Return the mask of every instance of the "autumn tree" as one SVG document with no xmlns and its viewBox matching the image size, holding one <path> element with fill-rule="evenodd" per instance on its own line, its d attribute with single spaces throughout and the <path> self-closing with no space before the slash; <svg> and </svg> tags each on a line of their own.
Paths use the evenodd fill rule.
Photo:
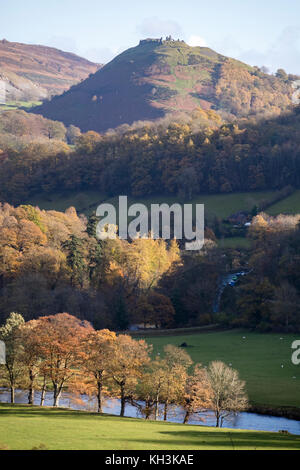
<svg viewBox="0 0 300 470">
<path fill-rule="evenodd" d="M 91 331 L 91 327 L 87 322 L 83 322 L 76 318 L 66 313 L 62 313 L 54 316 L 43 317 L 39 319 L 39 330 L 42 354 L 45 359 L 45 369 L 47 376 L 51 382 L 53 387 L 53 406 L 57 407 L 63 390 L 66 384 L 75 379 L 78 374 L 78 369 L 82 361 L 83 351 L 82 342 Z"/>
<path fill-rule="evenodd" d="M 26 323 L 25 323 L 21 330 L 21 341 L 23 349 L 21 359 L 27 374 L 28 378 L 28 404 L 33 406 L 34 402 L 34 395 L 36 384 L 37 379 L 41 369 L 43 360 L 42 354 L 41 339 L 39 324 L 39 320 L 32 320 Z"/>
<path fill-rule="evenodd" d="M 91 331 L 84 339 L 82 344 L 83 350 L 83 354 L 81 366 L 81 371 L 83 372 L 85 380 L 92 385 L 92 393 L 96 393 L 98 408 L 98 413 L 102 413 L 103 397 L 103 390 L 110 376 L 109 372 L 111 367 L 111 363 L 113 359 L 114 345 L 117 339 L 116 334 L 108 330 L 103 330 L 101 331 Z"/>
<path fill-rule="evenodd" d="M 53 139 L 60 140 L 65 140 L 66 134 L 66 129 L 63 123 L 62 123 L 58 121 L 52 121 L 48 120 L 46 126 L 46 131 L 48 135 L 49 140 Z"/>
<path fill-rule="evenodd" d="M 182 349 L 168 344 L 164 349 L 164 372 L 163 381 L 161 389 L 161 400 L 164 405 L 164 421 L 167 421 L 169 406 L 172 403 L 178 403 L 182 396 L 187 377 L 189 367 L 192 365 L 192 361 L 188 353 Z"/>
<path fill-rule="evenodd" d="M 81 152 L 92 153 L 94 150 L 96 145 L 100 142 L 102 138 L 100 134 L 94 131 L 89 131 L 89 132 L 79 135 L 76 139 L 76 143 L 77 149 Z"/>
<path fill-rule="evenodd" d="M 12 312 L 5 323 L 0 329 L 0 340 L 5 343 L 6 351 L 6 362 L 5 366 L 10 389 L 11 403 L 15 403 L 15 388 L 22 376 L 23 372 L 22 351 L 23 353 L 22 344 L 22 339 L 21 330 L 24 325 L 24 319 L 20 314 Z"/>
<path fill-rule="evenodd" d="M 185 384 L 181 400 L 180 402 L 185 412 L 184 420 L 184 424 L 187 424 L 189 420 L 194 414 L 198 414 L 209 409 L 211 403 L 211 399 L 212 393 L 206 370 L 199 364 L 196 364 L 193 374 L 188 376 Z"/>
<path fill-rule="evenodd" d="M 240 294 L 237 303 L 240 313 L 236 320 L 236 325 L 242 325 L 253 328 L 258 328 L 263 327 L 268 324 L 271 312 L 273 308 L 273 301 L 275 289 L 268 278 L 256 279 L 253 275 L 240 287 Z"/>
<path fill-rule="evenodd" d="M 67 140 L 70 145 L 76 145 L 77 141 L 77 140 L 81 135 L 81 130 L 77 127 L 73 125 L 70 125 L 67 129 L 66 136 Z"/>
<path fill-rule="evenodd" d="M 154 324 L 156 328 L 166 328 L 171 327 L 174 321 L 175 311 L 170 299 L 164 295 L 160 294 L 156 292 L 152 292 L 147 296 L 143 296 L 139 299 L 138 304 L 136 310 L 136 314 L 138 318 L 145 326 Z"/>
<path fill-rule="evenodd" d="M 138 379 L 142 376 L 144 368 L 149 363 L 150 359 L 149 355 L 151 351 L 151 347 L 143 340 L 137 341 L 126 335 L 119 335 L 113 345 L 113 353 L 110 368 L 110 373 L 116 386 L 118 387 L 121 401 L 120 417 L 125 415 L 125 410 L 126 402 L 132 398 Z"/>
<path fill-rule="evenodd" d="M 142 375 L 137 385 L 135 395 L 137 400 L 132 400 L 132 404 L 138 408 L 140 412 L 146 419 L 150 419 L 152 415 L 156 421 L 159 416 L 159 406 L 163 388 L 166 378 L 166 361 L 159 356 L 158 356 L 146 366 Z"/>
<path fill-rule="evenodd" d="M 274 301 L 272 303 L 271 314 L 270 314 L 272 322 L 277 328 L 284 329 L 288 333 L 296 324 L 299 329 L 300 321 L 299 316 L 300 300 L 299 295 L 296 288 L 287 281 L 283 281 L 281 285 L 276 289 L 274 297 Z"/>
</svg>

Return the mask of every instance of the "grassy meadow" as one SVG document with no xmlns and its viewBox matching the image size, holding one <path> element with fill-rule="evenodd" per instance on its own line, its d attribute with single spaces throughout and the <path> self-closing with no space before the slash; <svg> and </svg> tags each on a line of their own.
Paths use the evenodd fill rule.
<svg viewBox="0 0 300 470">
<path fill-rule="evenodd" d="M 151 204 L 157 204 L 166 203 L 170 205 L 174 203 L 205 204 L 205 217 L 209 219 L 216 217 L 221 219 L 225 219 L 236 212 L 246 210 L 250 211 L 255 206 L 275 195 L 276 191 L 260 191 L 256 192 L 250 192 L 226 194 L 204 195 L 198 196 L 190 201 L 182 201 L 179 197 L 156 196 L 149 198 L 128 198 L 128 204 L 139 203 L 143 203 L 149 208 Z M 41 207 L 39 209 L 64 211 L 71 206 L 75 207 L 79 213 L 84 213 L 88 215 L 95 211 L 98 205 L 104 202 L 108 202 L 113 204 L 118 208 L 118 198 L 109 198 L 97 190 L 83 190 L 81 191 L 63 191 L 50 194 L 39 194 L 29 199 L 26 203 Z M 300 189 L 281 201 L 270 206 L 266 211 L 270 215 L 277 215 L 281 213 L 292 214 L 300 213 Z"/>
<path fill-rule="evenodd" d="M 275 191 L 261 191 L 257 192 L 250 192 L 229 194 L 203 195 L 198 196 L 190 201 L 183 201 L 177 197 L 156 196 L 149 198 L 128 198 L 128 204 L 139 203 L 144 203 L 148 208 L 152 204 L 156 204 L 165 203 L 170 204 L 177 203 L 204 204 L 206 217 L 211 218 L 215 217 L 222 218 L 226 218 L 232 214 L 242 210 L 250 210 L 256 205 L 274 195 Z M 30 199 L 28 203 L 39 206 L 42 209 L 64 210 L 73 205 L 78 211 L 87 214 L 92 213 L 101 202 L 109 202 L 118 207 L 118 198 L 112 198 L 108 199 L 102 194 L 94 190 L 87 190 L 85 191 L 63 192 L 47 195 L 38 195 Z"/>
<path fill-rule="evenodd" d="M 284 435 L 277 433 L 233 430 L 202 427 L 115 417 L 107 415 L 99 416 L 95 414 L 67 410 L 22 406 L 0 405 L 0 450 L 29 450 L 33 449 L 50 450 L 268 450 L 300 450 L 300 436 Z"/>
<path fill-rule="evenodd" d="M 31 108 L 41 105 L 43 103 L 40 101 L 12 101 L 1 104 L 0 105 L 0 111 L 5 111 L 19 109 L 24 109 L 29 112 Z"/>
<path fill-rule="evenodd" d="M 281 214 L 300 214 L 300 190 L 296 190 L 293 194 L 279 202 L 273 205 L 267 210 L 268 214 L 275 216 Z"/>
<path fill-rule="evenodd" d="M 147 342 L 153 345 L 154 354 L 163 353 L 163 348 L 168 344 L 179 346 L 185 342 L 189 345 L 186 350 L 195 363 L 200 363 L 205 366 L 215 360 L 220 360 L 238 370 L 242 379 L 246 381 L 246 386 L 251 404 L 263 405 L 274 407 L 300 407 L 300 366 L 293 365 L 291 361 L 292 350 L 291 346 L 294 339 L 300 339 L 296 335 L 251 333 L 238 330 L 230 331 L 205 332 L 196 334 L 184 334 L 161 336 L 149 336 L 144 336 Z"/>
</svg>

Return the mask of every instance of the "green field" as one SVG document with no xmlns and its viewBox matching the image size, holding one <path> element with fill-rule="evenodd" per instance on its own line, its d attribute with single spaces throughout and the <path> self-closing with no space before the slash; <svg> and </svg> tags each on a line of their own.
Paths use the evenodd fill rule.
<svg viewBox="0 0 300 470">
<path fill-rule="evenodd" d="M 296 339 L 300 339 L 300 335 L 268 334 L 249 333 L 238 330 L 231 331 L 209 332 L 194 334 L 185 334 L 173 336 L 144 336 L 148 343 L 153 344 L 154 354 L 163 352 L 163 347 L 168 344 L 179 346 L 185 342 L 189 345 L 186 350 L 190 355 L 194 362 L 201 363 L 205 366 L 214 360 L 221 360 L 239 371 L 242 379 L 246 381 L 246 386 L 251 404 L 263 405 L 274 407 L 282 407 L 289 406 L 300 407 L 300 366 L 293 365 L 291 361 L 291 344 Z"/>
<path fill-rule="evenodd" d="M 7 102 L 4 104 L 0 104 L 0 110 L 4 111 L 17 109 L 21 109 L 23 108 L 27 110 L 30 110 L 30 108 L 41 105 L 43 103 L 40 101 L 10 101 L 12 102 Z"/>
<path fill-rule="evenodd" d="M 170 204 L 177 203 L 204 204 L 206 217 L 211 218 L 215 216 L 221 218 L 225 218 L 241 210 L 250 210 L 256 205 L 274 195 L 274 191 L 264 191 L 262 192 L 250 192 L 229 194 L 205 195 L 198 196 L 194 199 L 190 201 L 184 201 L 176 197 L 156 196 L 150 198 L 128 199 L 128 203 L 131 204 L 136 202 L 145 204 L 148 208 L 152 204 L 158 204 L 165 203 Z M 118 206 L 118 198 L 107 199 L 103 194 L 94 190 L 83 191 L 61 192 L 48 195 L 38 195 L 28 201 L 30 204 L 37 205 L 42 209 L 47 209 L 64 210 L 73 205 L 79 212 L 90 213 L 96 209 L 98 205 L 105 200 Z"/>
<path fill-rule="evenodd" d="M 78 213 L 84 213 L 88 215 L 95 211 L 98 205 L 104 201 L 107 198 L 99 193 L 100 192 L 89 190 L 91 191 L 79 191 L 59 192 L 54 194 L 44 195 L 38 195 L 30 199 L 27 203 L 32 205 L 37 206 L 41 209 L 47 210 L 51 210 L 64 211 L 70 207 L 75 207 Z"/>
<path fill-rule="evenodd" d="M 250 210 L 255 206 L 275 195 L 275 191 L 259 191 L 257 192 L 250 192 L 227 194 L 205 195 L 200 195 L 190 201 L 183 201 L 176 197 L 156 196 L 149 198 L 141 198 L 137 199 L 129 198 L 129 204 L 136 202 L 142 203 L 149 207 L 152 204 L 165 203 L 169 204 L 180 203 L 204 204 L 206 216 L 208 218 L 216 217 L 224 219 L 233 214 L 239 211 L 246 210 Z M 113 203 L 117 206 L 118 198 L 108 198 L 100 192 L 96 190 L 87 190 L 83 191 L 67 191 L 59 192 L 47 195 L 43 194 L 37 195 L 26 202 L 39 206 L 41 209 L 52 210 L 64 210 L 73 205 L 79 212 L 83 212 L 89 214 L 95 210 L 99 204 L 105 201 Z M 289 213 L 291 214 L 300 213 L 300 190 L 294 192 L 292 195 L 271 206 L 267 211 L 270 215 L 277 215 L 281 213 Z"/>
<path fill-rule="evenodd" d="M 298 190 L 288 197 L 270 207 L 267 211 L 268 214 L 275 216 L 275 215 L 284 214 L 300 214 L 300 190 Z"/>
<path fill-rule="evenodd" d="M 166 203 L 170 205 L 174 203 L 189 203 L 194 205 L 201 204 L 205 204 L 205 216 L 209 221 L 216 217 L 220 219 L 224 219 L 237 212 L 243 210 L 250 210 L 255 206 L 275 195 L 275 191 L 264 191 L 262 192 L 250 192 L 229 194 L 207 195 L 198 196 L 191 201 L 183 201 L 175 197 L 157 196 L 150 198 L 142 198 L 138 199 L 128 198 L 128 205 L 138 202 L 144 204 L 149 208 L 151 204 L 159 204 Z M 118 198 L 109 198 L 95 190 L 59 192 L 54 194 L 46 195 L 37 195 L 26 202 L 42 209 L 64 211 L 69 207 L 74 206 L 78 212 L 88 215 L 96 211 L 98 205 L 105 201 L 111 203 L 118 209 Z M 280 213 L 300 213 L 300 191 L 296 191 L 293 195 L 270 207 L 267 211 L 270 215 L 277 215 Z M 251 244 L 250 240 L 244 237 L 232 237 L 219 240 L 219 245 L 221 248 L 246 249 L 251 248 Z"/>
<path fill-rule="evenodd" d="M 22 406 L 0 405 L 0 449 L 21 450 L 30 450 L 34 448 L 39 448 L 51 450 L 210 450 L 272 450 L 300 450 L 300 437 L 276 433 L 232 430 L 175 424 L 114 417 L 106 415 L 100 416 L 88 413 L 65 410 Z"/>
</svg>

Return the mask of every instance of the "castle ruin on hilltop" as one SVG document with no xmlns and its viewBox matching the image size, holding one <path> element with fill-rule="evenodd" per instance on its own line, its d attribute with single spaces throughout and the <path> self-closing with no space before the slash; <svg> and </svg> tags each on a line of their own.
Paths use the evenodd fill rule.
<svg viewBox="0 0 300 470">
<path fill-rule="evenodd" d="M 154 43 L 162 45 L 162 44 L 170 42 L 179 42 L 184 43 L 185 41 L 179 39 L 177 40 L 173 39 L 171 35 L 168 36 L 167 35 L 165 40 L 164 41 L 163 37 L 159 38 L 148 38 L 140 41 L 139 45 L 143 45 L 151 43 Z"/>
</svg>

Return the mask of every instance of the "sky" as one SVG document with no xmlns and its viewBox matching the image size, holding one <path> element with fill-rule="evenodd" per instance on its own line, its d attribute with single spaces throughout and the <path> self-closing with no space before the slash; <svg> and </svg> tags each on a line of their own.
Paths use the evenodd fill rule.
<svg viewBox="0 0 300 470">
<path fill-rule="evenodd" d="M 148 37 L 159 37 L 171 34 L 175 38 L 183 39 L 192 46 L 208 46 L 220 53 L 239 59 L 252 65 L 265 66 L 273 72 L 282 67 L 289 73 L 300 74 L 300 0 L 146 0 L 113 0 L 109 1 L 95 0 L 0 0 L 0 39 L 24 43 L 48 45 L 77 54 L 99 63 L 106 63 L 116 55 L 130 47 L 137 45 L 140 39 Z"/>
</svg>

